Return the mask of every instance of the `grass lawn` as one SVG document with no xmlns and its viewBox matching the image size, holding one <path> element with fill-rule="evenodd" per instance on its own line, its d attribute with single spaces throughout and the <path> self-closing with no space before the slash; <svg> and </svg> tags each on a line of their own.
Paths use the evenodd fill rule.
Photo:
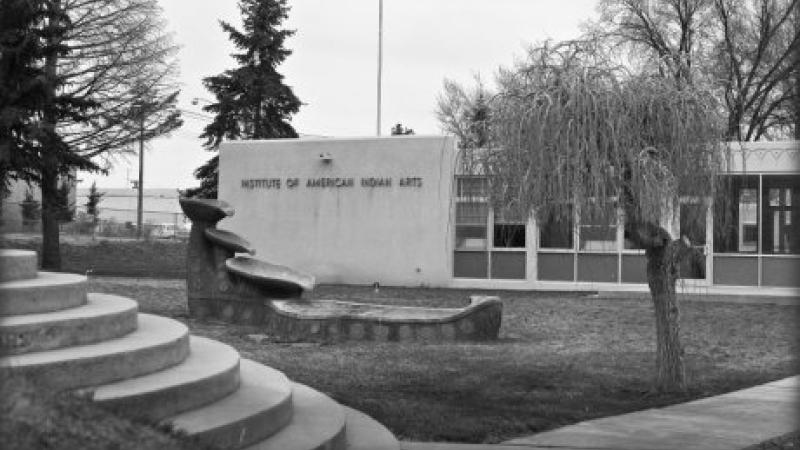
<svg viewBox="0 0 800 450">
<path fill-rule="evenodd" d="M 92 277 L 89 291 L 123 294 L 139 301 L 141 311 L 170 316 L 188 323 L 193 334 L 214 338 L 236 347 L 243 356 L 277 368 L 296 381 L 315 387 L 342 403 L 369 413 L 403 440 L 473 442 L 497 442 L 588 419 L 634 411 L 714 395 L 798 374 L 800 307 L 686 301 L 682 303 L 682 338 L 685 347 L 689 392 L 678 395 L 659 395 L 649 392 L 654 366 L 654 321 L 650 299 L 598 299 L 575 294 L 483 291 L 503 298 L 504 310 L 500 341 L 488 343 L 364 343 L 318 344 L 276 342 L 257 328 L 188 319 L 184 280 L 166 280 Z M 464 305 L 471 290 L 381 288 L 379 294 L 366 287 L 320 286 L 312 297 L 413 305 L 444 306 Z"/>
<path fill-rule="evenodd" d="M 117 415 L 94 404 L 89 399 L 62 393 L 56 393 L 41 385 L 36 385 L 21 377 L 0 378 L 0 446 L 4 449 L 44 449 L 119 450 L 215 450 L 207 445 L 162 426 L 155 426 L 151 423 L 133 420 Z"/>
</svg>

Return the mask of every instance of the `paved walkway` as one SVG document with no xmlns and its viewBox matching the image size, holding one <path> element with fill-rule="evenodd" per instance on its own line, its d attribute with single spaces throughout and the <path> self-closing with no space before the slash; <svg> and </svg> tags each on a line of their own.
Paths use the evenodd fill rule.
<svg viewBox="0 0 800 450">
<path fill-rule="evenodd" d="M 722 450 L 741 449 L 800 429 L 800 376 L 795 376 L 755 387 L 677 405 L 588 421 L 527 437 L 512 440 L 500 445 L 475 444 L 456 444 L 401 442 L 402 450 L 515 450 L 538 449 L 581 450 L 669 450 L 682 449 L 705 450 Z"/>
</svg>

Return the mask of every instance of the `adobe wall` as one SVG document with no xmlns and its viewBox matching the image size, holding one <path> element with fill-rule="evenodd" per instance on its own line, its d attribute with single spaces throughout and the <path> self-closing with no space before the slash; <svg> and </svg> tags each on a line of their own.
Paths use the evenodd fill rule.
<svg viewBox="0 0 800 450">
<path fill-rule="evenodd" d="M 260 259 L 289 266 L 316 275 L 318 283 L 381 284 L 401 286 L 447 286 L 452 278 L 451 198 L 454 174 L 455 144 L 449 137 L 396 136 L 380 138 L 354 138 L 248 141 L 226 142 L 220 148 L 219 198 L 235 208 L 235 215 L 220 222 L 218 226 L 238 233 L 253 244 Z"/>
</svg>

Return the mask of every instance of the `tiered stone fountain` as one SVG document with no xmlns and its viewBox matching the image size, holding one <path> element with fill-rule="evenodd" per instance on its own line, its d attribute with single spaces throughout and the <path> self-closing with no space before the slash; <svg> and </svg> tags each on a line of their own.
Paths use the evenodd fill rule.
<svg viewBox="0 0 800 450">
<path fill-rule="evenodd" d="M 497 297 L 473 296 L 465 308 L 440 308 L 410 307 L 325 300 L 304 300 L 301 294 L 314 288 L 314 277 L 291 268 L 268 263 L 251 257 L 256 251 L 243 237 L 216 227 L 217 223 L 235 212 L 226 202 L 215 200 L 181 198 L 180 203 L 184 212 L 192 221 L 187 258 L 187 276 L 189 311 L 195 317 L 213 317 L 236 323 L 260 326 L 268 333 L 284 339 L 321 341 L 342 340 L 405 341 L 480 340 L 497 339 L 501 323 L 502 304 Z"/>
<path fill-rule="evenodd" d="M 292 450 L 329 449 L 398 450 L 398 442 L 387 429 L 362 413 L 341 405 L 314 389 L 291 381 L 279 371 L 242 357 L 234 348 L 213 340 L 191 335 L 185 325 L 169 318 L 138 313 L 136 301 L 123 297 L 86 292 L 86 277 L 72 274 L 38 272 L 35 252 L 18 250 L 0 250 L 0 376 L 19 375 L 64 390 L 80 390 L 91 396 L 95 402 L 125 413 L 168 423 L 192 436 L 225 449 Z"/>
</svg>

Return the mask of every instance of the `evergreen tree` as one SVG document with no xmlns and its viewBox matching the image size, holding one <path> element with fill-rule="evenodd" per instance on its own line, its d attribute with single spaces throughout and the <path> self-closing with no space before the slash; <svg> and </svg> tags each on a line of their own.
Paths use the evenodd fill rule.
<svg viewBox="0 0 800 450">
<path fill-rule="evenodd" d="M 41 218 L 41 206 L 39 201 L 35 200 L 32 192 L 28 189 L 26 191 L 24 200 L 20 203 L 22 219 L 23 219 L 23 225 L 27 226 L 32 225 Z"/>
<path fill-rule="evenodd" d="M 240 52 L 233 55 L 240 67 L 227 70 L 221 74 L 205 78 L 204 85 L 215 96 L 216 102 L 203 107 L 204 111 L 215 114 L 214 120 L 206 126 L 201 137 L 205 139 L 204 147 L 215 152 L 223 139 L 257 139 L 296 138 L 297 134 L 290 123 L 291 115 L 297 113 L 301 104 L 290 88 L 283 83 L 283 77 L 276 69 L 292 52 L 284 47 L 284 40 L 295 33 L 291 30 L 279 29 L 281 22 L 287 17 L 289 9 L 285 0 L 241 0 L 238 5 L 244 20 L 242 32 L 227 22 L 221 22 L 221 26 Z M 207 163 L 195 170 L 195 177 L 201 181 L 201 187 L 186 190 L 187 195 L 216 199 L 218 180 L 218 157 L 214 156 Z"/>
<path fill-rule="evenodd" d="M 0 184 L 7 189 L 12 178 L 39 183 L 46 155 L 55 175 L 67 173 L 71 168 L 90 169 L 97 167 L 86 159 L 71 153 L 64 142 L 47 120 L 67 116 L 77 121 L 85 120 L 84 113 L 97 104 L 63 92 L 64 80 L 51 77 L 46 62 L 67 54 L 68 49 L 57 40 L 69 25 L 69 20 L 62 12 L 49 7 L 48 1 L 40 0 L 5 0 L 0 3 Z"/>
<path fill-rule="evenodd" d="M 58 179 L 77 170 L 101 170 L 93 158 L 112 153 L 125 151 L 131 143 L 162 135 L 180 126 L 180 115 L 176 108 L 177 91 L 173 82 L 175 73 L 174 54 L 177 49 L 163 31 L 164 26 L 156 0 L 86 0 L 79 2 L 60 0 L 2 0 L 0 4 L 0 153 L 0 182 L 17 179 L 38 184 L 41 190 L 42 242 L 42 268 L 60 270 L 59 229 L 60 213 Z"/>
<path fill-rule="evenodd" d="M 100 212 L 99 208 L 99 204 L 102 199 L 102 196 L 106 194 L 98 191 L 96 186 L 96 182 L 93 182 L 90 188 L 86 205 L 86 213 L 92 217 L 93 223 L 97 223 L 99 219 Z"/>
<path fill-rule="evenodd" d="M 413 129 L 404 127 L 401 123 L 397 123 L 391 130 L 391 135 L 414 135 L 415 133 Z"/>
<path fill-rule="evenodd" d="M 60 222 L 70 222 L 74 220 L 75 212 L 75 203 L 70 201 L 70 189 L 68 181 L 63 181 L 60 185 L 57 191 L 57 195 L 56 204 L 58 209 L 57 214 L 57 220 Z"/>
</svg>

